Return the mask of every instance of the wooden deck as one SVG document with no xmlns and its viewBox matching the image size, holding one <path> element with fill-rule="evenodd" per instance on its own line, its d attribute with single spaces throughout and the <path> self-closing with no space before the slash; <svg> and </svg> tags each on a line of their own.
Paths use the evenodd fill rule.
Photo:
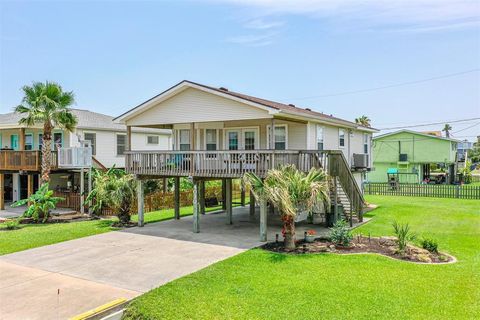
<svg viewBox="0 0 480 320">
<path fill-rule="evenodd" d="M 41 151 L 38 150 L 28 151 L 1 150 L 0 151 L 0 170 L 11 171 L 41 171 L 41 159 L 42 161 Z M 57 152 L 52 150 L 52 169 L 56 169 L 58 167 L 57 162 Z"/>
</svg>

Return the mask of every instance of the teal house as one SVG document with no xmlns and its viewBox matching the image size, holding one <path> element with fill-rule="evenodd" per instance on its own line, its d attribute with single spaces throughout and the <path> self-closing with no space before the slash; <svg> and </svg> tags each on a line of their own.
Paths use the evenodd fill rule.
<svg viewBox="0 0 480 320">
<path fill-rule="evenodd" d="M 373 138 L 373 169 L 368 174 L 367 180 L 370 182 L 390 182 L 395 181 L 399 183 L 419 183 L 423 181 L 431 181 L 435 179 L 443 179 L 447 182 L 452 183 L 455 177 L 455 166 L 457 155 L 457 140 L 429 134 L 407 130 L 401 130 L 377 136 Z M 433 168 L 443 168 L 444 173 L 441 177 L 432 175 Z"/>
</svg>

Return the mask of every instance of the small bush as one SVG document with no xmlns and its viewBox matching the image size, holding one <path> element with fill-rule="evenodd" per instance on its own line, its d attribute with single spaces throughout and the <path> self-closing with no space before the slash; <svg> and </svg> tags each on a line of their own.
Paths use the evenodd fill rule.
<svg viewBox="0 0 480 320">
<path fill-rule="evenodd" d="M 415 239 L 415 235 L 411 232 L 408 223 L 406 224 L 398 224 L 395 220 L 392 225 L 397 239 L 398 250 L 402 253 L 404 253 L 406 249 L 408 242 L 413 240 Z"/>
<path fill-rule="evenodd" d="M 435 239 L 429 238 L 423 238 L 421 241 L 422 248 L 427 250 L 430 252 L 434 253 L 438 253 L 438 243 Z"/>
<path fill-rule="evenodd" d="M 330 238 L 330 239 L 335 245 L 348 246 L 349 246 L 353 238 L 353 236 L 347 224 L 344 220 L 338 220 L 331 229 Z"/>
<path fill-rule="evenodd" d="M 13 230 L 19 228 L 19 220 L 17 219 L 11 219 L 13 220 L 8 220 L 4 223 L 5 227 L 5 229 L 9 230 Z"/>
</svg>

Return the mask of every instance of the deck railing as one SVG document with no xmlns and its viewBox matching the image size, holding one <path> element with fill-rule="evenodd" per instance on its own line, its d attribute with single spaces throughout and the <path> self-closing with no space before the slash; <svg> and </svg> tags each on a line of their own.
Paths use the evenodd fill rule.
<svg viewBox="0 0 480 320">
<path fill-rule="evenodd" d="M 211 178 L 209 177 L 226 178 L 238 178 L 249 172 L 254 172 L 259 176 L 264 177 L 269 169 L 275 168 L 281 165 L 294 164 L 301 170 L 307 171 L 312 167 L 326 167 L 327 157 L 327 152 L 321 151 L 283 151 L 261 150 L 242 150 L 240 151 L 135 151 L 126 153 L 126 170 L 130 173 L 141 175 L 176 176 L 189 176 Z"/>
<path fill-rule="evenodd" d="M 277 168 L 282 165 L 293 164 L 302 171 L 309 171 L 312 167 L 325 169 L 332 177 L 336 177 L 350 200 L 352 212 L 356 212 L 360 216 L 365 202 L 362 193 L 351 172 L 348 164 L 342 152 L 337 150 L 326 150 L 320 151 L 312 150 L 239 150 L 237 151 L 134 151 L 126 152 L 126 169 L 129 173 L 146 176 L 188 176 L 206 178 L 239 178 L 248 172 L 252 172 L 261 177 L 265 177 L 267 171 L 273 168 Z"/>
<path fill-rule="evenodd" d="M 36 171 L 40 171 L 42 158 L 41 151 L 37 150 L 26 151 L 4 150 L 0 150 L 0 170 L 13 170 Z M 57 151 L 52 151 L 52 157 L 51 164 L 52 169 L 56 169 L 58 165 L 57 158 Z"/>
</svg>

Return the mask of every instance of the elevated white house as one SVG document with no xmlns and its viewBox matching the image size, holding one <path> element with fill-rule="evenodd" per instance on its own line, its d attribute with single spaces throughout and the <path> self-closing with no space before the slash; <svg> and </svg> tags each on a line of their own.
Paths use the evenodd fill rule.
<svg viewBox="0 0 480 320">
<path fill-rule="evenodd" d="M 155 177 L 174 177 L 189 176 L 195 181 L 195 197 L 200 201 L 194 213 L 194 231 L 199 232 L 199 221 L 198 210 L 202 211 L 202 181 L 209 179 L 223 179 L 226 185 L 226 203 L 227 216 L 231 223 L 231 178 L 240 178 L 245 172 L 254 172 L 262 177 L 269 169 L 284 164 L 294 164 L 302 170 L 308 170 L 312 167 L 324 167 L 345 194 L 352 213 L 356 213 L 361 220 L 364 201 L 360 186 L 365 173 L 372 166 L 371 143 L 372 134 L 377 130 L 306 108 L 300 108 L 293 105 L 280 103 L 235 92 L 225 88 L 217 88 L 188 81 L 183 81 L 116 118 L 116 122 L 126 125 L 132 131 L 139 128 L 173 129 L 173 151 L 146 151 L 130 137 L 126 159 L 126 170 L 136 175 L 139 180 Z M 178 202 L 176 208 L 176 216 L 179 217 Z M 265 226 L 265 219 L 261 219 L 261 225 Z M 261 231 L 261 238 L 265 239 L 265 233 Z M 139 209 L 142 213 L 142 204 L 140 200 Z"/>
<path fill-rule="evenodd" d="M 125 125 L 114 123 L 111 116 L 81 109 L 71 109 L 77 118 L 78 124 L 72 133 L 58 128 L 53 131 L 52 154 L 52 169 L 50 187 L 60 193 L 65 197 L 77 197 L 80 183 L 78 170 L 72 170 L 58 165 L 58 150 L 62 148 L 80 147 L 83 141 L 89 141 L 91 145 L 93 166 L 99 168 L 109 168 L 115 165 L 118 168 L 125 168 L 125 157 L 127 130 Z M 0 194 L 2 202 L 2 210 L 4 201 L 15 201 L 26 197 L 38 188 L 41 165 L 41 152 L 43 128 L 41 124 L 31 127 L 20 126 L 18 123 L 22 115 L 13 113 L 0 114 Z M 171 130 L 136 128 L 130 132 L 131 138 L 141 150 L 166 150 L 171 149 Z"/>
</svg>

